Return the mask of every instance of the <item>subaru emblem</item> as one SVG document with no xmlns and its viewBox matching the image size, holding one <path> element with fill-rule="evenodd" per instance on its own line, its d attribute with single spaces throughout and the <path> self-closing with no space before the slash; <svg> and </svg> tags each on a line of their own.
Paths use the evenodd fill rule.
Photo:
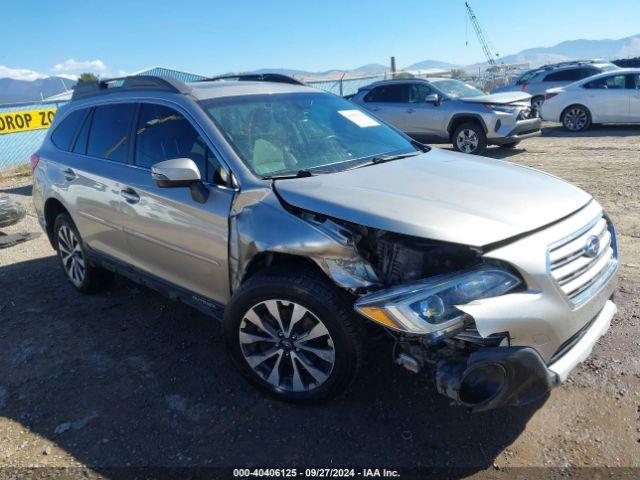
<svg viewBox="0 0 640 480">
<path fill-rule="evenodd" d="M 591 258 L 595 258 L 598 254 L 600 249 L 600 243 L 598 237 L 594 236 L 590 236 L 587 240 L 584 247 L 584 255 Z"/>
</svg>

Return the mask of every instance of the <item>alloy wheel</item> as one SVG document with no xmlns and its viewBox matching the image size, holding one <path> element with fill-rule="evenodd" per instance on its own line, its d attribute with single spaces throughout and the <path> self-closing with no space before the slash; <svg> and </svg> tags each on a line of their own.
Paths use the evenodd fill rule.
<svg viewBox="0 0 640 480">
<path fill-rule="evenodd" d="M 588 117 L 586 112 L 580 108 L 572 108 L 565 114 L 564 121 L 564 125 L 568 130 L 573 131 L 579 131 L 585 128 L 588 121 Z"/>
<path fill-rule="evenodd" d="M 240 323 L 239 338 L 241 352 L 250 368 L 262 379 L 278 389 L 293 392 L 306 392 L 321 386 L 329 377 L 335 365 L 335 351 L 333 339 L 323 322 L 304 306 L 294 302 L 274 299 L 258 303 L 248 310 Z"/>
<path fill-rule="evenodd" d="M 462 129 L 459 133 L 456 139 L 456 143 L 459 150 L 465 153 L 472 153 L 478 148 L 479 142 L 478 136 L 476 132 L 470 129 Z"/>
<path fill-rule="evenodd" d="M 73 230 L 68 225 L 62 225 L 58 231 L 58 248 L 63 266 L 69 278 L 76 287 L 81 286 L 85 278 L 86 274 L 85 261 L 79 240 Z"/>
</svg>

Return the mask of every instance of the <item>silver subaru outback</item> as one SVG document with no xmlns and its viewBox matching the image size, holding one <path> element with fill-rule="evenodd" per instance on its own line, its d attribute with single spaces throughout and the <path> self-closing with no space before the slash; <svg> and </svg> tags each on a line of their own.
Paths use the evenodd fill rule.
<svg viewBox="0 0 640 480">
<path fill-rule="evenodd" d="M 368 110 L 373 114 L 414 138 L 424 142 L 435 141 L 450 141 L 459 152 L 481 155 L 488 145 L 497 145 L 503 148 L 515 148 L 522 140 L 541 135 L 541 120 L 531 107 L 529 94 L 521 92 L 512 92 L 488 95 L 476 88 L 459 80 L 444 78 L 413 78 L 385 80 L 363 87 L 354 95 L 348 97 L 352 102 Z"/>
<path fill-rule="evenodd" d="M 367 338 L 380 331 L 388 333 L 393 360 L 411 372 L 430 372 L 438 390 L 473 411 L 531 402 L 565 379 L 572 369 L 589 355 L 596 341 L 606 332 L 616 311 L 612 298 L 618 261 L 615 227 L 590 194 L 549 174 L 514 164 L 425 147 L 340 97 L 301 85 L 271 81 L 206 81 L 188 85 L 165 78 L 132 77 L 77 86 L 72 101 L 60 110 L 43 144 L 33 157 L 35 205 L 40 222 L 56 250 L 66 276 L 80 292 L 92 293 L 107 285 L 115 271 L 221 320 L 227 349 L 240 372 L 258 387 L 285 400 L 304 402 L 324 400 L 344 390 L 362 369 L 365 352 L 377 355 Z"/>
</svg>

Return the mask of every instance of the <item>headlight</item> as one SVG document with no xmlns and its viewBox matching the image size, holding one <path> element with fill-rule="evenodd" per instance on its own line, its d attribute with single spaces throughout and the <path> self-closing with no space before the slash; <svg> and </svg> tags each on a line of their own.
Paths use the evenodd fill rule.
<svg viewBox="0 0 640 480">
<path fill-rule="evenodd" d="M 486 108 L 490 110 L 505 113 L 509 113 L 511 114 L 516 112 L 517 107 L 513 106 L 506 105 L 486 104 L 484 104 L 485 108 Z"/>
<path fill-rule="evenodd" d="M 359 313 L 387 327 L 407 333 L 420 334 L 431 334 L 436 332 L 447 331 L 461 327 L 469 316 L 455 307 L 480 299 L 502 295 L 514 289 L 521 283 L 520 279 L 511 273 L 493 266 L 483 266 L 472 270 L 446 275 L 436 276 L 418 283 L 396 287 L 362 297 L 356 302 L 355 307 Z"/>
</svg>

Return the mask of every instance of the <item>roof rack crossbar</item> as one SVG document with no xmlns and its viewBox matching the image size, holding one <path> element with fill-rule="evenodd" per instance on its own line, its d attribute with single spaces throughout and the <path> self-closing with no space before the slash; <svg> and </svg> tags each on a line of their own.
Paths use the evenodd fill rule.
<svg viewBox="0 0 640 480">
<path fill-rule="evenodd" d="M 145 90 L 163 91 L 174 93 L 185 94 L 189 93 L 191 89 L 187 85 L 180 81 L 169 77 L 151 76 L 142 75 L 138 76 L 119 77 L 96 81 L 79 83 L 75 86 L 71 101 L 75 100 L 101 94 L 117 92 Z"/>
</svg>

